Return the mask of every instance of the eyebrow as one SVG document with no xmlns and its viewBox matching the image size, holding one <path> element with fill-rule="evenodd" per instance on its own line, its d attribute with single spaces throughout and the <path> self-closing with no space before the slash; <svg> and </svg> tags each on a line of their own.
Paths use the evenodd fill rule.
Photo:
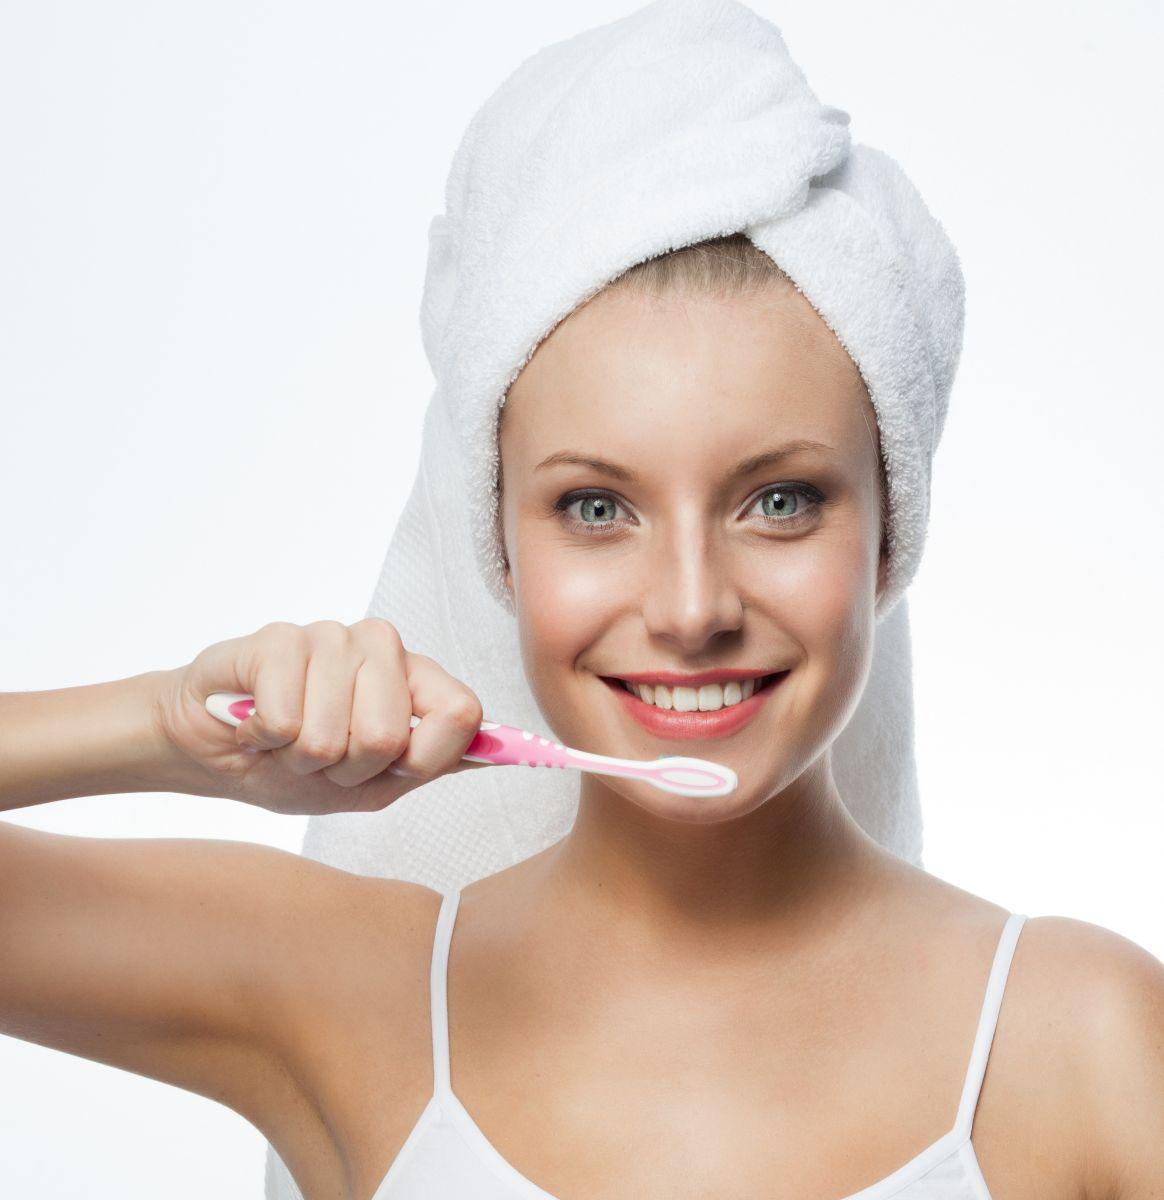
<svg viewBox="0 0 1164 1200">
<path fill-rule="evenodd" d="M 762 468 L 774 465 L 786 458 L 803 451 L 818 451 L 833 452 L 834 448 L 810 439 L 797 439 L 777 447 L 762 451 L 738 462 L 728 473 L 728 478 L 737 479 L 746 476 Z M 605 459 L 572 451 L 558 451 L 543 459 L 533 470 L 538 471 L 557 465 L 574 465 L 583 466 L 626 483 L 636 483 L 637 478 L 634 472 L 625 467 Z"/>
</svg>

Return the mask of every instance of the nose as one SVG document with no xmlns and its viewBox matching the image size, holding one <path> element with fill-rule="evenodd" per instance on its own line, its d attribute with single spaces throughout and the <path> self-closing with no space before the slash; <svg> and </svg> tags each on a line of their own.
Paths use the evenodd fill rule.
<svg viewBox="0 0 1164 1200">
<path fill-rule="evenodd" d="M 705 650 L 715 637 L 741 628 L 744 608 L 739 589 L 733 581 L 727 548 L 713 534 L 709 534 L 695 513 L 660 535 L 651 553 L 643 557 L 649 571 L 643 587 L 643 618 L 649 634 L 669 642 L 686 655 L 694 656 Z"/>
</svg>

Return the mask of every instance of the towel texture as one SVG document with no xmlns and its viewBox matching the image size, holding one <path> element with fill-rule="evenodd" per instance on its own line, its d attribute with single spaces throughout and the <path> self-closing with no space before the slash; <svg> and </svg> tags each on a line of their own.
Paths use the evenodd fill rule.
<svg viewBox="0 0 1164 1200">
<path fill-rule="evenodd" d="M 930 473 L 960 352 L 963 326 L 963 279 L 954 246 L 897 163 L 881 151 L 851 142 L 848 113 L 817 101 L 774 25 L 737 0 L 658 0 L 617 20 L 546 47 L 522 62 L 473 116 L 451 164 L 443 212 L 432 219 L 420 328 L 436 384 L 425 414 L 420 460 L 367 613 L 391 620 L 409 650 L 429 655 L 479 694 L 487 717 L 539 732 L 550 730 L 525 681 L 497 523 L 497 415 L 509 385 L 553 327 L 623 270 L 662 251 L 741 231 L 782 267 L 840 340 L 861 372 L 876 410 L 889 487 L 888 580 L 878 607 L 873 665 L 862 700 L 832 748 L 835 780 L 854 818 L 883 846 L 921 865 L 922 823 L 916 782 L 907 587 L 919 566 L 929 513 Z M 508 767 L 449 775 L 409 794 L 382 812 L 310 817 L 302 853 L 354 872 L 413 880 L 442 891 L 468 884 L 543 849 L 569 832 L 577 808 L 578 774 Z M 297 1198 L 290 1177 L 272 1149 L 268 1160 L 267 1197 Z"/>
</svg>

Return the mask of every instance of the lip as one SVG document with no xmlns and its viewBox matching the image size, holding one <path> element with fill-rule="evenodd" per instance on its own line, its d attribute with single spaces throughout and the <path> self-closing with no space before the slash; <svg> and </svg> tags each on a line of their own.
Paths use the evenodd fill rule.
<svg viewBox="0 0 1164 1200">
<path fill-rule="evenodd" d="M 777 673 L 764 670 L 720 668 L 696 673 L 686 674 L 670 671 L 630 674 L 612 677 L 635 683 L 655 685 L 660 684 L 670 687 L 680 686 L 697 687 L 707 683 L 740 682 L 750 679 L 759 679 L 771 674 Z"/>
<path fill-rule="evenodd" d="M 708 712 L 680 712 L 662 709 L 646 703 L 620 683 L 609 677 L 600 677 L 603 683 L 613 692 L 626 713 L 642 727 L 655 736 L 666 739 L 714 739 L 728 736 L 738 731 L 751 721 L 788 676 L 789 670 L 775 675 L 771 681 L 747 699 L 735 705 Z"/>
</svg>

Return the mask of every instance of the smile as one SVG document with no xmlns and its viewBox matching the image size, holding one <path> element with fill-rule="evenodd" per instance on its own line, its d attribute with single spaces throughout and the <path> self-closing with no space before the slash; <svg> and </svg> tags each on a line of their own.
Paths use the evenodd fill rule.
<svg viewBox="0 0 1164 1200">
<path fill-rule="evenodd" d="M 714 684 L 712 692 L 701 689 L 665 689 L 664 701 L 679 702 L 679 707 L 664 708 L 644 700 L 623 681 L 610 677 L 600 677 L 611 691 L 626 713 L 642 727 L 658 737 L 670 739 L 712 739 L 730 735 L 750 722 L 790 672 L 786 671 L 762 678 L 750 695 L 732 702 L 737 694 L 742 695 L 747 689 L 734 693 L 731 687 L 740 688 L 739 684 L 727 684 L 728 694 Z M 703 710 L 691 708 L 692 694 L 714 704 L 718 701 L 720 706 Z"/>
</svg>

